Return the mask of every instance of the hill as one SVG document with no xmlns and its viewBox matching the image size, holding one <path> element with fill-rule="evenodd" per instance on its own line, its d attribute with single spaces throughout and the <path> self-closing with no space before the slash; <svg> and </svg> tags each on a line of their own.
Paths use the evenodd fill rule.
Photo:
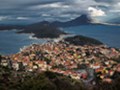
<svg viewBox="0 0 120 90">
<path fill-rule="evenodd" d="M 65 41 L 69 42 L 70 44 L 79 45 L 83 45 L 81 46 L 86 45 L 102 45 L 103 43 L 95 39 L 84 36 L 80 35 L 77 35 L 77 36 L 65 38 Z"/>
</svg>

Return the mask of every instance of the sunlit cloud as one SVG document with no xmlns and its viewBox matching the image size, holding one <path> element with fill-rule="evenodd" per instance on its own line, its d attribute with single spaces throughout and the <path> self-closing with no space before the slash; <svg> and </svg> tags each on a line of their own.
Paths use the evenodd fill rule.
<svg viewBox="0 0 120 90">
<path fill-rule="evenodd" d="M 95 17 L 98 16 L 96 17 L 101 16 L 105 16 L 106 15 L 105 12 L 100 9 L 92 8 L 94 7 L 89 7 L 88 10 L 91 16 Z"/>
</svg>

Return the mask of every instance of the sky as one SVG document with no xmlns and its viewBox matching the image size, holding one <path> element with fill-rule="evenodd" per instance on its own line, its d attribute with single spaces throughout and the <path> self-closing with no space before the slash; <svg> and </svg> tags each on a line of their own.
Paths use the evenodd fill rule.
<svg viewBox="0 0 120 90">
<path fill-rule="evenodd" d="M 55 20 L 64 21 L 68 21 L 75 18 L 81 16 L 79 15 L 85 14 L 89 15 L 95 22 L 105 22 L 108 20 L 115 18 L 120 17 L 120 0 L 0 0 L 0 23 L 2 24 L 6 23 L 7 24 L 12 23 L 10 24 L 19 23 L 24 23 L 22 24 L 37 22 L 45 20 L 50 21 L 57 21 Z"/>
</svg>

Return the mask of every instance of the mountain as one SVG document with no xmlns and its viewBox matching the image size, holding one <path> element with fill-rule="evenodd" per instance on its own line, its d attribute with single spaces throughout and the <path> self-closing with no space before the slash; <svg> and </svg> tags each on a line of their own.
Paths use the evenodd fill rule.
<svg viewBox="0 0 120 90">
<path fill-rule="evenodd" d="M 34 36 L 32 37 L 43 38 L 56 38 L 60 36 L 61 35 L 66 34 L 65 32 L 60 30 L 59 27 L 66 27 L 77 26 L 82 25 L 91 24 L 92 21 L 93 20 L 86 15 L 84 14 L 79 17 L 77 17 L 77 18 L 70 21 L 64 22 L 56 21 L 52 22 L 44 21 L 28 25 L 24 26 L 25 27 L 21 26 L 1 26 L 0 29 L 3 30 L 17 29 L 19 29 L 17 30 L 22 29 L 22 31 L 18 31 L 18 33 L 34 33 Z"/>
<path fill-rule="evenodd" d="M 72 21 L 62 22 L 57 21 L 50 23 L 53 25 L 55 25 L 59 27 L 67 27 L 76 26 L 88 24 L 91 24 L 92 21 L 93 20 L 86 15 L 84 14 L 80 16 L 75 19 L 71 20 Z"/>
<path fill-rule="evenodd" d="M 57 27 L 64 27 L 77 26 L 85 24 L 90 24 L 91 20 L 87 15 L 81 15 L 81 16 L 73 20 L 65 22 L 61 22 L 57 21 L 53 22 L 44 21 L 32 24 L 25 27 L 23 31 L 17 32 L 20 33 L 33 33 L 36 34 L 32 37 L 43 38 L 54 38 L 58 37 L 63 34 L 67 34 L 66 33 L 62 31 Z"/>
</svg>

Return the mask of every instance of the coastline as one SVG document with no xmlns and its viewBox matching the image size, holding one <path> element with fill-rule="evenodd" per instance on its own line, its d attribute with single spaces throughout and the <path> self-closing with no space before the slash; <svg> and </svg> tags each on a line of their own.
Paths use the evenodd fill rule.
<svg viewBox="0 0 120 90">
<path fill-rule="evenodd" d="M 23 33 L 21 34 L 26 34 L 30 35 L 29 38 L 29 39 L 40 40 L 47 40 L 41 44 L 44 44 L 48 42 L 58 42 L 63 41 L 63 40 L 67 42 L 66 38 L 67 39 L 71 38 L 69 39 L 71 39 L 69 42 L 68 40 L 69 44 L 71 40 L 75 38 L 76 37 L 81 38 L 81 36 L 83 40 L 83 36 L 86 40 L 88 39 L 92 40 L 96 40 L 96 41 L 100 43 L 98 44 L 106 45 L 104 44 L 98 40 L 97 40 L 93 38 L 88 37 L 86 36 L 73 34 L 61 35 L 59 37 L 55 38 L 44 38 L 32 37 L 36 34 L 32 33 L 31 34 L 27 33 Z M 27 46 L 29 46 L 33 45 L 31 44 L 29 45 Z M 36 44 L 38 43 L 34 43 L 32 44 Z M 79 41 L 80 40 L 76 41 L 79 42 Z M 73 44 L 72 42 L 71 44 Z M 26 45 L 25 47 L 27 47 Z M 67 33 L 67 32 L 66 31 L 66 33 Z M 24 46 L 23 45 L 23 47 L 24 47 Z"/>
<path fill-rule="evenodd" d="M 28 75 L 33 78 L 37 75 L 41 75 L 41 73 L 53 73 L 52 79 L 55 79 L 54 75 L 60 74 L 62 78 L 63 77 L 69 78 L 71 80 L 82 82 L 82 84 L 80 82 L 79 85 L 83 85 L 84 87 L 88 88 L 88 84 L 92 87 L 98 87 L 98 85 L 106 83 L 110 84 L 114 84 L 115 80 L 119 78 L 119 76 L 115 77 L 117 69 L 118 65 L 119 67 L 120 49 L 118 51 L 114 48 L 109 47 L 105 45 L 99 41 L 95 39 L 80 35 L 77 36 L 73 34 L 68 34 L 66 35 L 62 35 L 61 34 L 59 38 L 44 38 L 45 42 L 41 44 L 37 43 L 35 43 L 25 46 L 21 47 L 18 53 L 7 55 L 1 55 L 2 57 L 0 64 L 2 66 L 6 68 L 8 68 L 9 71 L 14 72 L 10 77 L 8 75 L 8 78 L 18 78 L 15 80 L 21 80 L 21 84 L 22 83 L 26 82 L 24 76 Z M 35 34 L 31 33 L 28 38 L 38 40 L 42 38 L 32 37 Z M 18 82 L 16 81 L 16 83 L 20 83 Z M 21 78 L 19 78 L 20 75 Z"/>
<path fill-rule="evenodd" d="M 16 34 L 25 34 L 25 35 L 29 35 L 28 38 L 32 40 L 43 40 L 43 43 L 49 42 L 48 41 L 54 41 L 57 42 L 66 38 L 73 37 L 76 36 L 77 34 L 74 34 L 64 31 L 63 29 L 65 28 L 62 28 L 62 31 L 64 31 L 65 33 L 68 33 L 66 35 L 60 35 L 58 38 L 40 38 L 40 37 L 34 37 L 35 34 L 34 33 L 17 33 L 17 31 L 20 31 L 20 30 L 14 29 L 10 31 L 14 31 Z M 34 44 L 34 43 L 32 43 L 28 45 L 25 45 L 25 46 L 28 46 Z M 84 36 L 84 37 L 87 37 L 88 39 L 92 37 Z M 98 39 L 95 39 L 93 38 L 95 40 L 99 41 Z M 5 31 L 9 31 L 9 30 L 5 30 Z M 117 47 L 113 47 L 118 49 Z M 23 48 L 24 46 L 20 47 Z M 20 48 L 19 48 L 19 51 L 20 51 Z M 82 36 L 81 34 L 80 36 Z M 106 45 L 105 43 L 104 45 Z M 44 40 L 46 40 L 44 41 Z M 61 29 L 61 28 L 60 28 Z M 4 31 L 4 30 L 3 31 Z M 22 31 L 22 30 L 21 30 Z M 101 42 L 101 41 L 100 41 Z M 39 43 L 38 43 L 39 44 Z M 108 45 L 107 45 L 108 46 Z M 110 47 L 110 46 L 109 46 Z"/>
<path fill-rule="evenodd" d="M 43 43 L 41 44 L 44 44 L 48 42 L 58 42 L 64 40 L 66 38 L 68 38 L 76 36 L 77 35 L 73 34 L 69 33 L 71 34 L 61 35 L 57 38 L 44 38 L 32 37 L 36 34 L 32 33 L 20 33 L 21 34 L 26 35 L 28 35 L 28 38 L 34 40 L 41 40 L 42 41 L 43 39 Z M 25 49 L 23 48 L 31 45 L 35 43 L 31 43 L 30 45 L 25 45 L 20 48 L 19 49 L 18 53 L 23 49 L 21 48 Z M 12 31 L 16 33 L 17 35 L 18 33 L 19 35 L 19 33 L 16 32 L 18 31 L 16 29 L 12 29 L 14 30 L 11 30 Z M 9 30 L 5 30 L 5 31 L 9 31 Z M 34 44 L 38 44 L 40 43 L 36 43 Z M 9 54 L 8 53 L 8 55 L 9 55 Z"/>
<path fill-rule="evenodd" d="M 32 43 L 33 44 L 27 45 L 27 46 L 24 46 L 21 48 L 20 49 L 18 53 L 20 53 L 25 50 L 25 49 L 33 45 L 44 45 L 49 43 L 58 43 L 58 42 L 62 42 L 63 41 L 73 45 L 72 44 L 75 45 L 74 43 L 67 42 L 65 39 L 71 38 L 74 39 L 77 35 L 75 35 L 73 34 L 73 35 L 70 34 L 70 35 L 60 35 L 60 37 L 58 38 L 51 39 L 51 38 L 44 38 L 43 40 L 47 40 L 41 44 L 38 44 L 38 43 Z M 108 46 L 102 43 L 99 44 L 100 45 L 105 47 L 109 47 Z M 36 37 L 36 38 L 33 37 L 31 36 L 30 36 L 32 39 L 41 39 L 41 38 L 38 38 Z M 83 37 L 82 35 L 80 35 L 78 36 L 80 38 L 82 36 Z M 97 45 L 93 45 L 93 46 L 98 46 L 98 44 Z M 84 38 L 86 38 L 86 36 L 84 36 Z M 77 46 L 81 46 L 81 45 L 77 45 Z M 33 34 L 30 34 L 30 35 L 33 35 Z M 93 39 L 93 40 L 96 40 L 96 39 Z M 85 44 L 88 45 L 88 44 Z M 99 41 L 97 40 L 99 42 Z M 88 38 L 88 37 L 87 37 Z M 91 38 L 90 38 L 91 39 Z M 77 41 L 78 42 L 78 41 Z M 91 45 L 92 45 L 92 44 Z"/>
<path fill-rule="evenodd" d="M 67 34 L 69 35 L 60 35 L 60 37 L 52 39 L 50 38 L 41 38 L 33 37 L 34 34 L 27 34 L 31 36 L 29 36 L 30 39 L 41 40 L 47 40 L 45 41 L 44 41 L 41 45 L 45 44 L 49 42 L 58 42 L 63 40 L 68 37 L 72 37 L 76 35 Z M 21 47 L 18 53 L 19 53 L 25 49 L 26 48 L 33 45 L 33 44 L 37 44 L 39 43 L 35 43 L 25 46 Z M 23 34 L 24 34 L 24 33 L 23 32 Z M 25 34 L 26 34 L 26 33 L 25 32 Z"/>
<path fill-rule="evenodd" d="M 90 84 L 93 88 L 95 84 L 97 85 L 105 82 L 110 84 L 116 80 L 110 77 L 115 75 L 114 74 L 116 71 L 119 64 L 119 61 L 116 61 L 119 59 L 120 55 L 120 50 L 115 50 L 117 49 L 107 47 L 104 45 L 91 45 L 87 44 L 82 46 L 80 45 L 77 46 L 66 42 L 66 41 L 61 40 L 56 41 L 56 42 L 52 40 L 52 44 L 51 42 L 47 42 L 44 44 L 32 44 L 28 46 L 24 46 L 19 53 L 14 54 L 7 56 L 3 56 L 2 63 L 1 65 L 5 66 L 8 65 L 11 71 L 14 70 L 14 73 L 19 74 L 20 72 L 24 72 L 24 75 L 28 75 L 28 74 L 32 73 L 31 77 L 33 77 L 40 74 L 40 73 L 50 71 L 48 72 L 59 74 L 63 76 L 69 77 L 69 79 L 74 79 L 74 80 L 83 82 L 83 86 L 84 84 L 85 86 Z M 25 77 L 23 77 L 19 79 L 25 79 Z M 9 64 L 9 62 L 12 62 L 12 64 Z M 108 80 L 109 78 L 110 82 L 106 80 Z M 19 75 L 22 76 L 22 74 Z M 94 85 L 93 83 L 93 82 L 95 83 Z M 112 75 L 111 73 L 112 71 Z M 106 77 L 107 75 L 107 79 Z"/>
</svg>

